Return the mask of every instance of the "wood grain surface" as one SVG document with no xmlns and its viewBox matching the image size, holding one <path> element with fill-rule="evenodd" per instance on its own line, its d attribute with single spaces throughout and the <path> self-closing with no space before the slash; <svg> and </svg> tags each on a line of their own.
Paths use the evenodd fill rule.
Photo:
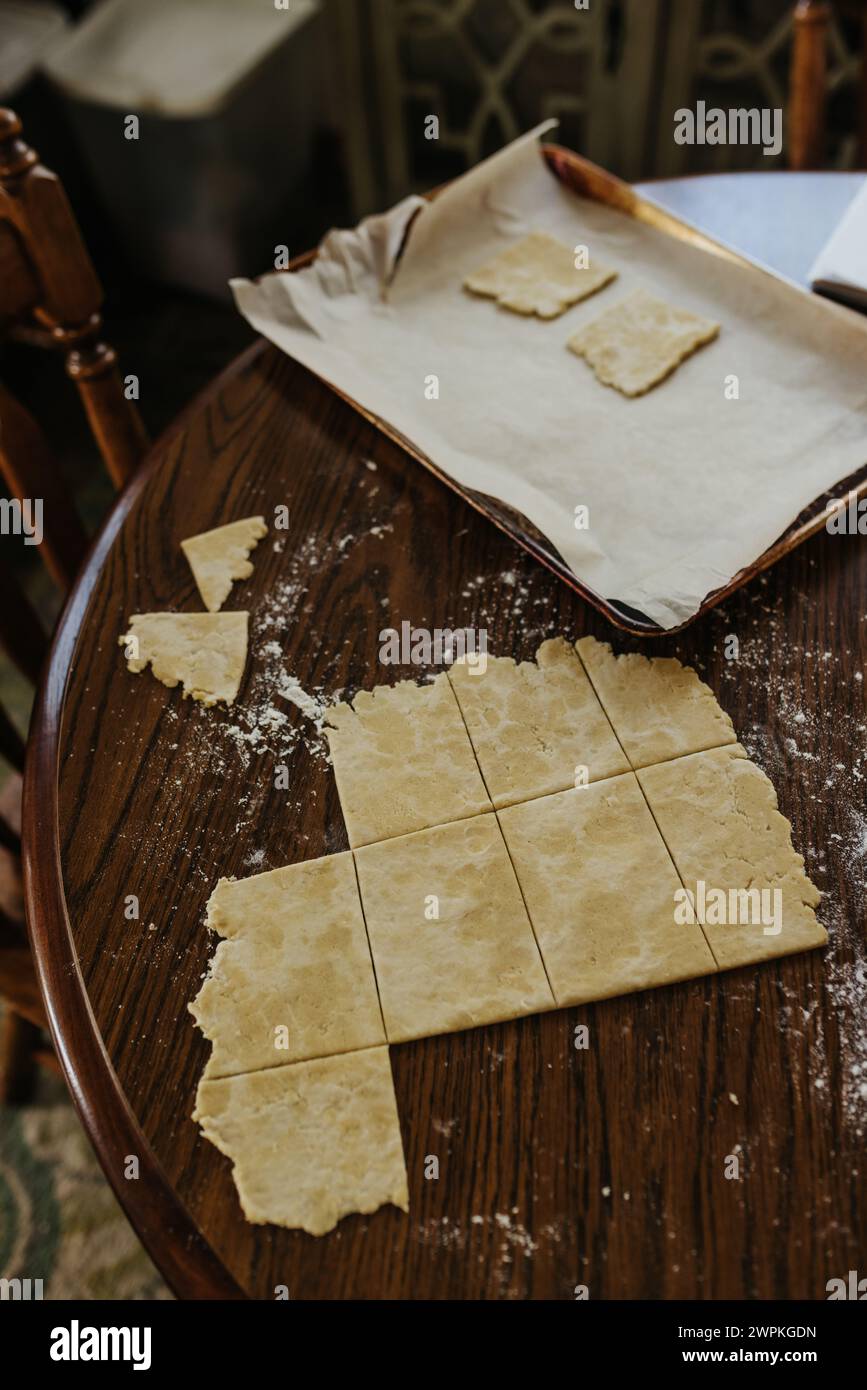
<svg viewBox="0 0 867 1390">
<path fill-rule="evenodd" d="M 824 1298 L 826 1280 L 865 1266 L 864 1137 L 867 1121 L 864 918 L 867 571 L 863 538 L 819 535 L 677 637 L 643 644 L 616 634 L 587 605 L 302 368 L 260 344 L 215 385 L 166 438 L 102 535 L 61 627 L 37 714 L 25 805 L 31 929 L 56 1037 L 71 1086 L 117 1192 L 171 1284 L 180 1294 L 271 1298 L 280 1284 L 295 1298 L 570 1298 L 585 1284 L 592 1298 Z M 819 914 L 832 935 L 828 950 L 544 1016 L 391 1048 L 412 1209 L 349 1217 L 324 1239 L 243 1221 L 226 1159 L 200 1136 L 189 1115 L 208 1048 L 188 1012 L 215 944 L 202 927 L 206 899 L 220 875 L 241 875 L 347 848 L 333 777 L 306 716 L 284 705 L 299 733 L 288 757 L 289 791 L 274 787 L 274 758 L 227 735 L 236 713 L 195 707 L 149 675 L 129 675 L 116 641 L 132 611 L 201 608 L 178 542 L 188 534 L 286 503 L 290 528 L 260 543 L 251 580 L 236 585 L 226 607 L 269 616 L 268 635 L 306 691 L 350 690 L 419 674 L 377 663 L 383 626 L 485 627 L 491 652 L 529 658 L 546 635 L 613 637 L 616 649 L 680 655 L 708 680 L 755 760 L 769 772 L 824 901 Z M 254 646 L 239 706 L 255 684 L 260 654 Z M 123 1178 L 127 1154 L 142 1154 L 142 1178 Z M 425 1156 L 439 1156 L 439 1180 L 424 1180 Z M 138 922 L 123 914 L 129 894 L 141 900 Z M 575 1049 L 576 1025 L 589 1026 L 589 1047 Z M 730 1154 L 740 1158 L 740 1180 L 724 1176 Z M 740 639 L 738 659 L 724 655 L 729 635 Z"/>
</svg>

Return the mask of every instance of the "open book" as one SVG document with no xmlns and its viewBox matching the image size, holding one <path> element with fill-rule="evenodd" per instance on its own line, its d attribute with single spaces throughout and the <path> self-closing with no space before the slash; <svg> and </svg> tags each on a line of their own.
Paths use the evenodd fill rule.
<svg viewBox="0 0 867 1390">
<path fill-rule="evenodd" d="M 867 179 L 866 179 L 828 241 L 819 253 L 809 273 L 809 279 L 813 289 L 832 298 L 867 312 Z"/>
</svg>

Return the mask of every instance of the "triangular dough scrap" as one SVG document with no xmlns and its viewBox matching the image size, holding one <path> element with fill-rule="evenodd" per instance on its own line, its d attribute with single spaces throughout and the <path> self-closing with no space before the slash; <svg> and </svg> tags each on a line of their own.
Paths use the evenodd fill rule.
<svg viewBox="0 0 867 1390">
<path fill-rule="evenodd" d="M 668 304 L 643 290 L 638 290 L 612 307 L 569 339 L 568 346 L 576 355 L 584 357 L 601 383 L 615 388 L 628 397 L 640 396 L 668 376 L 678 365 L 703 345 L 717 337 L 720 328 L 719 324 Z"/>
<path fill-rule="evenodd" d="M 303 1229 L 316 1236 L 327 1233 L 344 1216 L 354 1212 L 371 1213 L 388 1202 L 407 1212 L 409 1205 L 406 1171 L 388 1049 L 384 1046 L 216 1080 L 201 1080 L 193 1116 L 207 1138 L 233 1162 L 233 1175 L 243 1211 L 249 1222 Z"/>
<path fill-rule="evenodd" d="M 262 537 L 268 532 L 262 515 L 239 520 L 183 540 L 181 547 L 189 563 L 204 604 L 210 612 L 217 612 L 230 593 L 234 580 L 249 578 L 254 567 L 248 557 Z"/>
<path fill-rule="evenodd" d="M 712 691 L 692 668 L 685 666 L 675 658 L 647 657 L 640 653 L 615 655 L 609 645 L 589 636 L 576 642 L 576 649 L 618 738 L 635 769 L 680 756 L 736 742 L 737 737 L 730 717 L 719 705 Z"/>
<path fill-rule="evenodd" d="M 465 288 L 478 295 L 495 299 L 505 308 L 524 316 L 535 315 L 546 320 L 557 317 L 574 304 L 597 292 L 617 276 L 617 271 L 594 261 L 586 268 L 576 267 L 574 250 L 545 233 L 533 232 L 506 249 L 464 280 Z"/>
<path fill-rule="evenodd" d="M 496 808 L 574 787 L 579 768 L 587 767 L 588 780 L 595 781 L 628 771 L 630 767 L 579 659 L 571 645 L 561 638 L 547 640 L 539 647 L 534 660 L 516 664 L 512 658 L 487 656 L 485 663 L 458 660 L 448 672 L 487 787 Z"/>
<path fill-rule="evenodd" d="M 248 616 L 247 612 L 182 614 L 168 613 L 135 614 L 130 618 L 128 630 L 118 640 L 121 647 L 133 649 L 133 654 L 127 654 L 127 664 L 130 672 L 139 673 L 150 663 L 155 677 L 168 687 L 183 686 L 183 694 L 211 707 L 220 700 L 230 706 L 237 696 L 246 663 L 248 634 Z"/>
<path fill-rule="evenodd" d="M 217 948 L 204 984 L 189 1009 L 213 1047 L 205 1077 L 221 1077 L 368 1047 L 386 1042 L 352 855 L 342 853 L 275 869 L 240 880 L 220 879 L 208 902 L 207 926 L 226 938 Z"/>
</svg>

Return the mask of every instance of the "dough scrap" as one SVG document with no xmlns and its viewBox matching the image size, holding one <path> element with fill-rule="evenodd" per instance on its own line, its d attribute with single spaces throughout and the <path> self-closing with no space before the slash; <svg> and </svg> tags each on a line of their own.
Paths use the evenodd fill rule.
<svg viewBox="0 0 867 1390">
<path fill-rule="evenodd" d="M 782 895 L 782 927 L 778 935 L 765 935 L 762 923 L 713 924 L 700 914 L 708 941 L 721 968 L 725 969 L 824 945 L 828 936 L 813 912 L 822 896 L 805 874 L 803 858 L 792 847 L 790 824 L 779 811 L 774 786 L 737 743 L 640 770 L 637 776 L 686 888 L 696 894 L 699 879 L 711 890 L 779 889 Z"/>
<path fill-rule="evenodd" d="M 713 693 L 692 668 L 684 666 L 675 658 L 648 657 L 638 653 L 615 656 L 610 646 L 589 636 L 576 641 L 576 649 L 618 738 L 635 769 L 680 756 L 736 742 L 737 738 L 730 718 L 719 705 Z"/>
<path fill-rule="evenodd" d="M 362 898 L 389 1042 L 397 1042 L 519 1017 L 555 1006 L 515 876 L 494 814 L 488 814 L 361 848 L 355 852 Z M 438 900 L 438 918 L 426 917 L 433 894 Z"/>
<path fill-rule="evenodd" d="M 456 662 L 448 672 L 490 797 L 497 808 L 576 786 L 576 767 L 587 767 L 590 782 L 628 771 L 630 766 L 612 731 L 611 726 L 572 647 L 562 638 L 544 641 L 533 660 L 517 664 L 510 658 L 488 657 L 485 670 L 465 662 Z"/>
<path fill-rule="evenodd" d="M 445 672 L 440 672 L 432 683 L 419 686 L 410 681 L 357 694 L 352 704 L 338 704 L 329 709 L 326 731 L 349 841 L 353 848 L 492 810 L 454 693 Z"/>
<path fill-rule="evenodd" d="M 676 367 L 700 347 L 716 338 L 720 329 L 719 324 L 668 304 L 643 290 L 638 290 L 616 304 L 569 339 L 568 346 L 576 355 L 584 357 L 601 383 L 615 388 L 628 397 L 640 396 L 670 375 Z"/>
<path fill-rule="evenodd" d="M 372 1213 L 387 1202 L 408 1211 L 408 1186 L 388 1049 L 384 1046 L 200 1083 L 193 1116 L 208 1139 L 230 1159 L 242 1209 L 248 1221 L 303 1229 L 316 1236 L 329 1232 L 343 1216 L 353 1212 Z"/>
<path fill-rule="evenodd" d="M 242 880 L 221 879 L 209 898 L 207 925 L 225 938 L 213 956 L 208 977 L 189 1009 L 213 1048 L 204 1076 L 219 1077 L 384 1044 L 385 1036 L 352 855 L 341 853 L 265 872 Z M 288 1047 L 276 1045 L 286 1040 L 274 1030 L 288 1028 Z"/>
<path fill-rule="evenodd" d="M 559 1007 L 581 1003 L 715 972 L 716 964 L 699 924 L 679 925 L 674 920 L 675 897 L 680 881 L 632 771 L 622 776 L 506 808 L 498 816 Z"/>
<path fill-rule="evenodd" d="M 209 707 L 221 700 L 230 706 L 237 695 L 247 662 L 248 614 L 244 612 L 218 613 L 164 613 L 132 614 L 127 631 L 117 640 L 125 649 L 134 644 L 138 655 L 126 657 L 129 671 L 139 673 L 150 663 L 155 677 L 170 689 L 182 683 L 184 697 L 189 696 Z"/>
<path fill-rule="evenodd" d="M 254 568 L 248 556 L 268 530 L 262 515 L 239 520 L 188 538 L 181 542 L 181 547 L 188 561 L 205 607 L 212 612 L 217 612 L 230 593 L 234 580 L 249 578 Z"/>
<path fill-rule="evenodd" d="M 510 246 L 464 280 L 464 287 L 477 295 L 496 299 L 501 306 L 521 315 L 551 319 L 558 316 L 571 306 L 595 293 L 617 277 L 617 271 L 595 262 L 585 268 L 576 267 L 574 250 L 545 233 L 533 232 Z"/>
</svg>

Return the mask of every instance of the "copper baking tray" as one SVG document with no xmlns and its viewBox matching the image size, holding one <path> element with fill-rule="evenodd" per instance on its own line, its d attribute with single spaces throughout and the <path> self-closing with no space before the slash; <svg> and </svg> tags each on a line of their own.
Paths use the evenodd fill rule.
<svg viewBox="0 0 867 1390">
<path fill-rule="evenodd" d="M 639 636 L 664 636 L 682 630 L 825 526 L 830 501 L 855 501 L 867 495 L 867 463 L 806 507 L 780 537 L 749 566 L 739 571 L 726 585 L 708 594 L 695 614 L 677 627 L 665 629 L 642 613 L 612 597 L 603 597 L 577 578 L 548 540 L 528 519 L 498 499 L 466 487 L 448 475 L 393 426 L 332 385 L 337 394 L 455 492 L 517 542 L 621 630 Z M 565 185 L 579 195 L 610 206 L 675 238 L 789 284 L 795 283 L 753 261 L 636 193 L 627 183 L 571 151 L 556 145 L 544 144 L 541 151 L 553 173 Z M 309 264 L 315 256 L 315 251 L 298 259 L 287 269 L 288 273 Z"/>
</svg>

